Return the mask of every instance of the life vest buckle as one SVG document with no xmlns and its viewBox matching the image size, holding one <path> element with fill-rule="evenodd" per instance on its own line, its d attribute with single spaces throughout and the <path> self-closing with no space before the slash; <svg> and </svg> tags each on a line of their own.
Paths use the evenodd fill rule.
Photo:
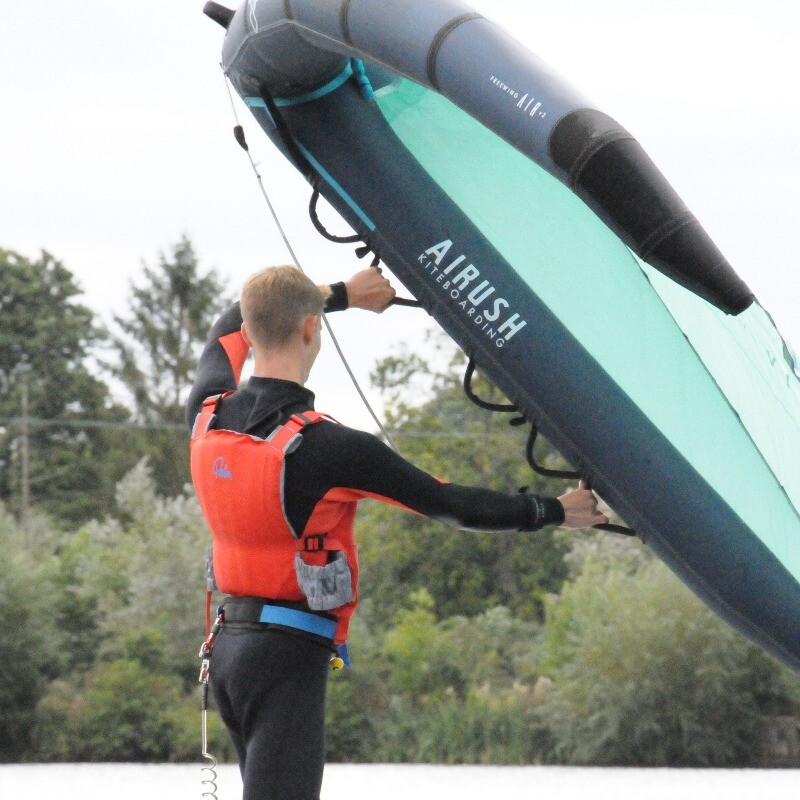
<svg viewBox="0 0 800 800">
<path fill-rule="evenodd" d="M 322 534 L 304 536 L 301 540 L 298 541 L 298 548 L 306 552 L 316 552 L 325 550 L 325 535 Z"/>
</svg>

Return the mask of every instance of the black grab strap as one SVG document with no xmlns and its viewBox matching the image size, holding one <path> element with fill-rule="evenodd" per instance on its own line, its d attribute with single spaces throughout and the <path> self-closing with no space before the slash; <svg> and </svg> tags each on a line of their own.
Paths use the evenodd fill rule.
<svg viewBox="0 0 800 800">
<path fill-rule="evenodd" d="M 335 243 L 346 244 L 364 242 L 364 244 L 356 249 L 356 257 L 362 258 L 372 252 L 373 256 L 371 267 L 377 267 L 381 260 L 376 246 L 364 235 L 357 233 L 345 236 L 336 235 L 327 230 L 319 219 L 317 208 L 320 194 L 318 174 L 300 150 L 284 119 L 269 93 L 262 85 L 260 93 L 271 116 L 281 140 L 295 165 L 312 186 L 312 193 L 309 203 L 309 216 L 314 227 L 324 238 Z M 395 297 L 390 305 L 419 308 L 423 308 L 423 304 L 417 300 Z M 234 129 L 234 135 L 237 142 L 245 151 L 249 150 L 242 126 L 238 124 Z"/>
<path fill-rule="evenodd" d="M 470 356 L 463 380 L 464 390 L 468 398 L 475 404 L 481 408 L 492 411 L 502 413 L 513 413 L 518 411 L 517 406 L 512 404 L 501 404 L 489 402 L 482 399 L 477 396 L 472 389 L 471 384 L 475 369 L 475 360 Z"/>
<path fill-rule="evenodd" d="M 545 477 L 569 480 L 582 479 L 581 473 L 567 470 L 559 470 L 546 468 L 535 461 L 534 454 L 534 447 L 538 434 L 537 426 L 531 422 L 531 427 L 526 445 L 525 453 L 527 462 L 533 471 L 542 476 Z"/>
<path fill-rule="evenodd" d="M 534 456 L 534 447 L 538 434 L 538 429 L 535 423 L 529 420 L 524 416 L 519 416 L 509 421 L 512 426 L 518 426 L 528 422 L 531 426 L 525 449 L 526 461 L 534 472 L 544 477 L 571 480 L 579 479 L 583 480 L 586 488 L 590 488 L 590 482 L 579 472 L 564 470 L 549 469 L 537 463 Z M 515 404 L 506 404 L 492 403 L 479 398 L 472 389 L 472 380 L 476 366 L 474 357 L 469 357 L 468 363 L 465 373 L 463 383 L 465 393 L 470 400 L 481 408 L 492 411 L 503 413 L 514 413 L 520 411 Z M 608 523 L 591 526 L 596 529 L 627 536 L 638 536 L 637 532 L 625 526 Z"/>
<path fill-rule="evenodd" d="M 317 205 L 320 195 L 319 188 L 315 180 L 309 204 L 309 215 L 312 223 L 317 231 L 325 238 L 331 242 L 345 244 L 358 242 L 362 242 L 362 236 L 358 234 L 354 234 L 345 236 L 341 236 L 330 233 L 323 225 L 319 219 L 317 209 Z"/>
<path fill-rule="evenodd" d="M 399 306 L 419 308 L 423 308 L 423 304 L 420 301 L 416 300 L 398 297 L 394 297 L 390 304 L 390 305 Z"/>
</svg>

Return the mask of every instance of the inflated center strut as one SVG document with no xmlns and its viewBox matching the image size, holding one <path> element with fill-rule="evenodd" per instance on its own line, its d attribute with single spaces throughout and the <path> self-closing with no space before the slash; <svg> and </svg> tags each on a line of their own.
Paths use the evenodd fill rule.
<svg viewBox="0 0 800 800">
<path fill-rule="evenodd" d="M 302 153 L 277 106 L 266 87 L 260 86 L 260 94 L 274 123 L 280 138 L 296 167 L 312 186 L 312 193 L 309 204 L 309 216 L 316 230 L 325 238 L 332 242 L 345 244 L 363 242 L 355 251 L 357 258 L 363 258 L 371 252 L 373 256 L 371 267 L 379 268 L 381 259 L 377 248 L 368 235 L 356 234 L 341 236 L 330 233 L 319 220 L 317 206 L 320 195 L 320 186 L 321 177 Z M 549 469 L 537 463 L 534 457 L 534 446 L 539 432 L 534 421 L 522 415 L 510 420 L 512 427 L 527 423 L 531 426 L 525 449 L 526 461 L 535 473 L 544 477 L 569 480 L 581 479 L 586 487 L 590 488 L 589 481 L 578 472 Z M 481 408 L 498 413 L 521 413 L 517 405 L 492 403 L 479 398 L 474 392 L 471 386 L 476 364 L 473 356 L 469 358 L 463 383 L 465 393 L 470 400 Z M 613 524 L 598 524 L 594 528 L 629 536 L 637 536 L 636 530 Z M 416 300 L 395 297 L 391 305 L 423 308 L 422 303 Z M 249 153 L 242 126 L 237 124 L 234 129 L 234 135 L 238 144 Z M 380 428 L 384 430 L 382 424 L 376 419 Z"/>
</svg>

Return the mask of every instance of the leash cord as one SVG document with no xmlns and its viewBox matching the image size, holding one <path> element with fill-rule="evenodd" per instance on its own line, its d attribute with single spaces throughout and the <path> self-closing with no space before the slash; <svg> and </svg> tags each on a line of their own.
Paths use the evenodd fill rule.
<svg viewBox="0 0 800 800">
<path fill-rule="evenodd" d="M 201 768 L 202 778 L 201 783 L 202 793 L 201 797 L 213 800 L 218 800 L 217 793 L 218 789 L 217 782 L 218 777 L 217 770 L 218 763 L 216 759 L 208 750 L 207 720 L 210 667 L 210 660 L 215 640 L 219 632 L 223 618 L 221 613 L 211 627 L 200 649 L 201 666 L 199 675 L 201 716 L 201 756 L 206 763 Z"/>
</svg>

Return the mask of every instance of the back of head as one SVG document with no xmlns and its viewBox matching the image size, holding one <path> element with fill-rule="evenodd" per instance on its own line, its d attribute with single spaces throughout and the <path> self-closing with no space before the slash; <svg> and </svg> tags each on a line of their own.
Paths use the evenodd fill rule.
<svg viewBox="0 0 800 800">
<path fill-rule="evenodd" d="M 289 265 L 266 268 L 250 276 L 244 284 L 241 294 L 241 312 L 248 333 L 253 342 L 263 348 L 267 349 L 287 344 L 300 329 L 302 321 L 308 316 L 322 314 L 325 302 L 323 291 L 298 269 Z"/>
</svg>

